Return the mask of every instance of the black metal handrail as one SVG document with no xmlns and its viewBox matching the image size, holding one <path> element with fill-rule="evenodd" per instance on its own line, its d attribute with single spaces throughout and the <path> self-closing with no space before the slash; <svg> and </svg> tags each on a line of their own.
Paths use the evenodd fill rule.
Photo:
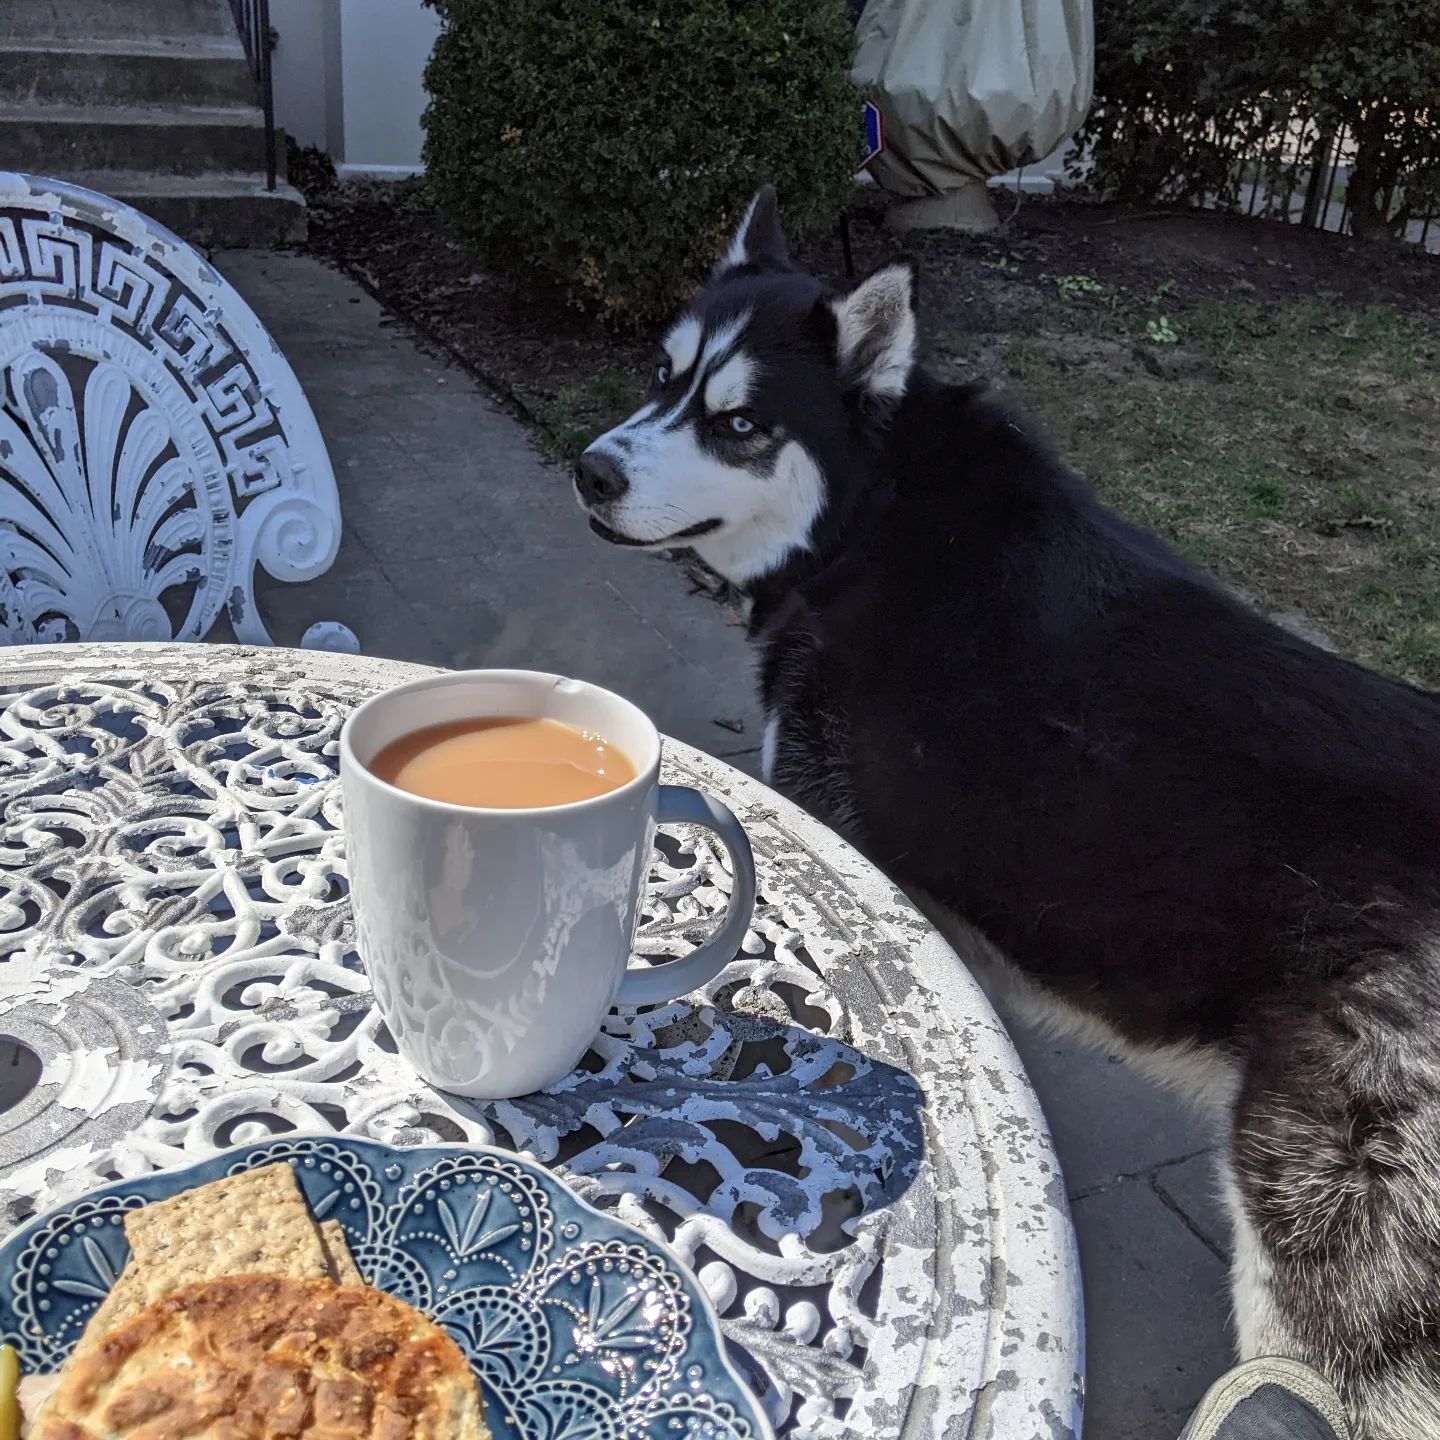
<svg viewBox="0 0 1440 1440">
<path fill-rule="evenodd" d="M 277 178 L 277 152 L 271 56 L 275 38 L 270 25 L 269 0 L 230 0 L 230 4 L 252 71 L 259 87 L 264 118 L 267 190 L 275 191 Z"/>
</svg>

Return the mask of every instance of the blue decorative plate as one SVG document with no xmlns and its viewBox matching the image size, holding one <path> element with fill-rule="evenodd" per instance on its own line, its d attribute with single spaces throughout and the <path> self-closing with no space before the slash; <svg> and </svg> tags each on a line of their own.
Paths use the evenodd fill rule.
<svg viewBox="0 0 1440 1440">
<path fill-rule="evenodd" d="M 26 1373 L 56 1371 L 129 1258 L 122 1222 L 125 1212 L 232 1173 L 277 1161 L 291 1161 L 315 1217 L 340 1222 L 364 1278 L 436 1319 L 460 1344 L 481 1384 L 488 1422 L 499 1440 L 768 1440 L 771 1432 L 755 1401 L 726 1359 L 716 1320 L 694 1279 L 662 1245 L 580 1201 L 552 1174 L 505 1152 L 456 1145 L 401 1150 L 352 1137 L 285 1137 L 228 1151 L 195 1165 L 113 1184 L 25 1224 L 0 1247 L 0 1339 L 18 1347 Z"/>
</svg>

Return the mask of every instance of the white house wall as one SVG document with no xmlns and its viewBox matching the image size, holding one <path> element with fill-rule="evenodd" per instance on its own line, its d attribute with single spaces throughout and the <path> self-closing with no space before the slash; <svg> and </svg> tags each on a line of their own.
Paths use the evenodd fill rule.
<svg viewBox="0 0 1440 1440">
<path fill-rule="evenodd" d="M 440 24 L 437 14 L 417 0 L 271 0 L 271 21 L 279 37 L 272 61 L 277 121 L 299 144 L 316 146 L 330 153 L 341 175 L 402 176 L 421 169 L 421 118 L 427 99 L 422 74 Z"/>
<path fill-rule="evenodd" d="M 272 55 L 272 70 L 277 122 L 301 145 L 329 149 L 329 133 L 327 114 L 326 53 L 326 12 L 333 7 L 324 0 L 271 0 L 271 22 L 279 37 Z"/>
</svg>

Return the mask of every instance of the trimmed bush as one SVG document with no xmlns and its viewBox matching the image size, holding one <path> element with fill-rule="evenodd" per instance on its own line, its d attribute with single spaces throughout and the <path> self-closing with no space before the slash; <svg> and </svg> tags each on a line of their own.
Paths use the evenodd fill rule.
<svg viewBox="0 0 1440 1440">
<path fill-rule="evenodd" d="M 754 188 L 769 179 L 780 189 L 788 229 L 799 230 L 834 223 L 846 203 L 863 149 L 860 98 L 847 81 L 855 42 L 845 0 L 443 0 L 443 27 L 426 71 L 425 164 L 437 201 L 489 265 L 518 274 L 541 272 L 559 281 L 576 300 L 608 317 L 644 322 L 666 311 L 717 256 Z"/>
</svg>

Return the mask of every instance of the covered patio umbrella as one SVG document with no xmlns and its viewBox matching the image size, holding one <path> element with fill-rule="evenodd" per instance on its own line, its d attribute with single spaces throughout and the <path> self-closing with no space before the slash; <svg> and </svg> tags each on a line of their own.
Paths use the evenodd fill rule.
<svg viewBox="0 0 1440 1440">
<path fill-rule="evenodd" d="M 1091 0 L 868 0 L 859 13 L 854 81 L 882 110 L 886 147 L 869 167 L 879 185 L 910 202 L 891 213 L 899 229 L 927 226 L 984 229 L 996 223 L 984 182 L 1050 155 L 1078 128 L 1090 104 L 1093 81 L 1093 21 Z"/>
</svg>

